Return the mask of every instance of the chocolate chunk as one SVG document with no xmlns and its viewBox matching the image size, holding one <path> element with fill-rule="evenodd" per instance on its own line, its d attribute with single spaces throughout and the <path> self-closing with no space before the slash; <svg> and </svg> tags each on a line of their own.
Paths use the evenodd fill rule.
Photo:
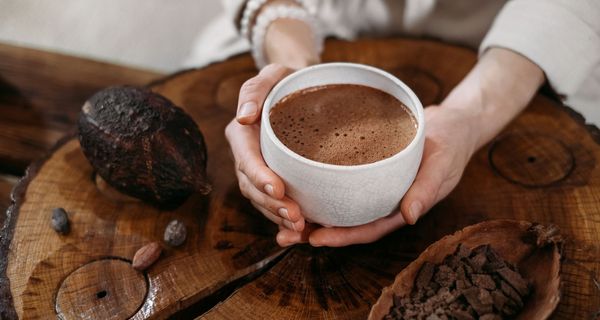
<svg viewBox="0 0 600 320">
<path fill-rule="evenodd" d="M 455 301 L 460 295 L 456 290 L 451 291 L 447 288 L 440 288 L 437 294 L 440 300 L 441 301 L 446 304 L 449 304 Z"/>
<path fill-rule="evenodd" d="M 419 289 L 427 288 L 426 287 L 432 279 L 434 272 L 435 265 L 429 262 L 425 262 L 422 266 L 419 272 L 415 281 L 416 287 Z"/>
<path fill-rule="evenodd" d="M 429 299 L 423 306 L 423 310 L 425 314 L 432 314 L 434 309 L 433 306 L 433 299 Z"/>
<path fill-rule="evenodd" d="M 456 287 L 458 291 L 462 293 L 462 291 L 463 291 L 472 287 L 472 286 L 468 280 L 457 280 L 456 283 Z"/>
<path fill-rule="evenodd" d="M 496 270 L 506 266 L 506 264 L 504 260 L 500 257 L 498 255 L 494 250 L 489 250 L 486 252 L 487 262 L 484 266 L 484 270 L 491 273 L 492 272 L 496 271 Z"/>
<path fill-rule="evenodd" d="M 442 266 L 439 266 L 436 272 L 434 277 L 434 281 L 441 287 L 448 287 L 452 285 L 456 280 L 456 273 L 449 267 L 444 265 L 440 265 Z"/>
<path fill-rule="evenodd" d="M 463 295 L 469 304 L 479 315 L 482 315 L 493 312 L 493 300 L 491 296 L 487 290 L 479 288 L 473 287 L 464 291 Z"/>
<path fill-rule="evenodd" d="M 491 290 L 496 289 L 496 285 L 493 279 L 490 275 L 486 274 L 473 274 L 472 276 L 471 274 L 471 279 L 474 286 L 485 289 Z"/>
<path fill-rule="evenodd" d="M 488 245 L 479 246 L 472 250 L 463 245 L 459 245 L 453 254 L 445 257 L 441 263 L 436 265 L 429 262 L 424 263 L 418 273 L 411 293 L 406 297 L 393 296 L 393 305 L 388 315 L 384 319 L 390 320 L 401 319 L 438 319 L 442 320 L 453 319 L 462 319 L 467 320 L 479 318 L 490 320 L 500 319 L 504 317 L 511 318 L 517 314 L 523 306 L 523 299 L 529 292 L 528 284 L 509 263 L 505 261 Z M 520 294 L 525 288 L 527 293 Z"/>
<path fill-rule="evenodd" d="M 501 281 L 501 283 L 500 287 L 503 293 L 509 298 L 516 303 L 516 304 L 519 308 L 523 306 L 523 304 L 522 300 L 517 291 L 510 286 L 507 282 L 503 281 Z"/>
<path fill-rule="evenodd" d="M 475 272 L 482 272 L 483 268 L 483 267 L 487 261 L 486 253 L 482 252 L 477 254 L 468 260 L 469 265 L 472 267 Z"/>
<path fill-rule="evenodd" d="M 475 317 L 473 316 L 468 312 L 467 311 L 458 309 L 459 310 L 450 310 L 448 313 L 450 316 L 456 319 L 461 320 L 475 320 Z"/>
<path fill-rule="evenodd" d="M 431 297 L 435 295 L 436 293 L 437 292 L 433 289 L 429 288 L 425 291 L 425 293 L 427 297 Z"/>
<path fill-rule="evenodd" d="M 459 244 L 454 254 L 460 258 L 468 258 L 470 255 L 471 254 L 471 250 L 464 245 L 463 244 Z"/>
<path fill-rule="evenodd" d="M 495 290 L 491 292 L 492 297 L 494 306 L 498 311 L 503 311 L 504 307 L 508 301 L 508 298 L 503 294 L 501 290 Z"/>
<path fill-rule="evenodd" d="M 443 264 L 448 266 L 449 267 L 453 270 L 455 270 L 461 265 L 460 262 L 460 258 L 455 255 L 449 255 L 444 259 Z"/>
<path fill-rule="evenodd" d="M 414 309 L 414 305 L 413 308 L 407 310 L 402 314 L 404 319 L 410 319 L 417 318 L 420 314 L 421 313 Z"/>
<path fill-rule="evenodd" d="M 468 278 L 465 270 L 463 266 L 461 264 L 456 270 L 456 276 L 457 280 L 468 280 Z"/>
<path fill-rule="evenodd" d="M 474 273 L 474 269 L 472 268 L 467 260 L 463 260 L 462 262 L 463 264 L 462 266 L 465 271 L 466 275 L 470 275 L 470 274 Z"/>
<path fill-rule="evenodd" d="M 486 244 L 485 245 L 481 245 L 473 249 L 471 253 L 470 257 L 473 257 L 477 255 L 482 254 L 486 255 L 491 249 L 490 245 Z"/>
<path fill-rule="evenodd" d="M 456 283 L 456 287 L 460 292 L 460 290 L 464 290 L 470 288 L 472 285 L 464 269 L 464 266 L 459 266 L 461 267 L 457 268 L 456 275 L 457 278 Z"/>
<path fill-rule="evenodd" d="M 518 292 L 521 296 L 525 296 L 528 294 L 529 290 L 527 283 L 521 276 L 521 275 L 507 267 L 505 267 L 497 270 L 496 272 Z"/>
</svg>

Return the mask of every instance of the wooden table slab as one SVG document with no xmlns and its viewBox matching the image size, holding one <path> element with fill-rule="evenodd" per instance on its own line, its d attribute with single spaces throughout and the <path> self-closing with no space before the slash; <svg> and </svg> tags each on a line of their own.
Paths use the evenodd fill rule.
<svg viewBox="0 0 600 320">
<path fill-rule="evenodd" d="M 206 319 L 364 319 L 382 287 L 391 284 L 395 275 L 430 243 L 467 225 L 493 218 L 513 218 L 558 225 L 566 239 L 563 267 L 563 297 L 553 317 L 557 319 L 592 319 L 600 313 L 600 169 L 596 164 L 600 151 L 598 130 L 587 126 L 577 114 L 541 95 L 536 97 L 526 111 L 508 126 L 499 137 L 474 156 L 456 190 L 416 225 L 404 228 L 375 243 L 336 249 L 301 245 L 282 250 L 273 242 L 274 229 L 239 194 L 223 129 L 234 113 L 239 85 L 257 73 L 249 56 L 244 55 L 201 69 L 179 73 L 153 84 L 152 88 L 186 109 L 198 123 L 205 136 L 209 152 L 209 174 L 215 189 L 208 199 L 196 195 L 176 211 L 162 212 L 140 203 L 114 203 L 99 193 L 94 184 L 92 170 L 80 151 L 77 141 L 67 137 L 44 162 L 39 162 L 20 185 L 2 237 L 0 272 L 0 293 L 11 299 L 0 300 L 0 312 L 4 317 L 41 318 L 56 312 L 65 319 L 74 316 L 92 318 L 135 318 L 200 317 Z M 431 41 L 398 39 L 381 39 L 352 42 L 329 41 L 324 56 L 324 61 L 350 61 L 370 64 L 390 71 L 409 84 L 426 105 L 438 103 L 460 80 L 476 62 L 476 54 L 470 50 Z M 134 251 L 147 242 L 161 239 L 165 224 L 174 217 L 187 222 L 190 236 L 182 248 L 167 250 L 158 263 L 144 273 L 131 272 L 129 264 Z M 49 210 L 57 206 L 66 207 L 73 225 L 72 233 L 59 237 L 48 226 Z"/>
</svg>

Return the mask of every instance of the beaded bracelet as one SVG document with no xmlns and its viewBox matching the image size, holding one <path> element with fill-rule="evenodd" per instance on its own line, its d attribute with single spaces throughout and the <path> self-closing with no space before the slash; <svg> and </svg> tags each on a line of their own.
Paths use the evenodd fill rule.
<svg viewBox="0 0 600 320">
<path fill-rule="evenodd" d="M 254 17 L 256 13 L 268 0 L 247 0 L 242 16 L 240 23 L 240 31 L 243 37 L 250 40 L 250 24 Z"/>
<path fill-rule="evenodd" d="M 268 26 L 274 21 L 281 18 L 287 18 L 301 21 L 307 24 L 312 31 L 314 43 L 318 55 L 322 52 L 323 46 L 323 32 L 319 26 L 318 21 L 315 17 L 308 13 L 308 11 L 302 7 L 283 5 L 268 6 L 256 19 L 256 22 L 252 29 L 252 36 L 251 40 L 252 46 L 252 55 L 256 64 L 259 69 L 267 65 L 267 61 L 264 51 L 264 40 Z"/>
<path fill-rule="evenodd" d="M 255 17 L 257 11 L 258 11 L 270 0 L 247 0 L 240 22 L 240 32 L 246 39 L 251 40 L 251 23 Z M 308 0 L 294 0 L 296 3 L 305 9 L 312 15 L 316 15 L 316 7 L 312 1 Z"/>
</svg>

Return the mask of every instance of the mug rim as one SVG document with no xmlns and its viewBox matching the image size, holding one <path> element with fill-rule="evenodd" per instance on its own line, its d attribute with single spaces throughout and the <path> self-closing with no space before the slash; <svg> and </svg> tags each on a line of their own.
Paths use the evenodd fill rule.
<svg viewBox="0 0 600 320">
<path fill-rule="evenodd" d="M 261 114 L 261 125 L 275 146 L 294 159 L 309 166 L 338 171 L 352 171 L 379 167 L 395 161 L 400 158 L 405 154 L 411 152 L 418 147 L 419 141 L 423 139 L 425 126 L 424 121 L 424 110 L 422 104 L 416 95 L 409 86 L 393 75 L 386 71 L 372 66 L 357 63 L 341 62 L 333 62 L 331 63 L 323 63 L 307 67 L 294 72 L 280 81 L 271 89 L 264 102 Z M 321 162 L 309 159 L 298 154 L 286 146 L 275 134 L 270 124 L 269 113 L 275 103 L 273 103 L 274 95 L 286 84 L 301 75 L 312 72 L 316 70 L 335 67 L 359 69 L 364 71 L 373 72 L 383 76 L 395 84 L 408 95 L 409 99 L 416 109 L 415 115 L 417 122 L 417 131 L 411 142 L 403 149 L 390 157 L 370 163 L 354 165 L 339 165 Z M 345 84 L 342 82 L 333 82 L 327 84 Z M 270 104 L 271 108 L 267 108 Z"/>
</svg>

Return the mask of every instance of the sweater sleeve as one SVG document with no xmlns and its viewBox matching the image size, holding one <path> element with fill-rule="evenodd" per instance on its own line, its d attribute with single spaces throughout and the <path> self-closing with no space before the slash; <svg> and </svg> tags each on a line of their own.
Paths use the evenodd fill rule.
<svg viewBox="0 0 600 320">
<path fill-rule="evenodd" d="M 309 12 L 318 18 L 327 36 L 332 36 L 345 39 L 352 39 L 356 37 L 361 33 L 366 33 L 380 30 L 384 28 L 388 25 L 390 19 L 388 6 L 386 0 L 306 0 L 302 2 Z M 224 4 L 225 10 L 236 26 L 239 31 L 241 17 L 246 4 L 247 0 L 224 0 Z"/>
<path fill-rule="evenodd" d="M 503 47 L 514 51 L 526 57 L 538 65 L 544 72 L 550 84 L 557 93 L 567 98 L 577 92 L 583 84 L 600 64 L 600 0 L 512 0 L 505 5 L 497 16 L 492 26 L 480 46 L 480 54 L 491 47 Z"/>
</svg>

